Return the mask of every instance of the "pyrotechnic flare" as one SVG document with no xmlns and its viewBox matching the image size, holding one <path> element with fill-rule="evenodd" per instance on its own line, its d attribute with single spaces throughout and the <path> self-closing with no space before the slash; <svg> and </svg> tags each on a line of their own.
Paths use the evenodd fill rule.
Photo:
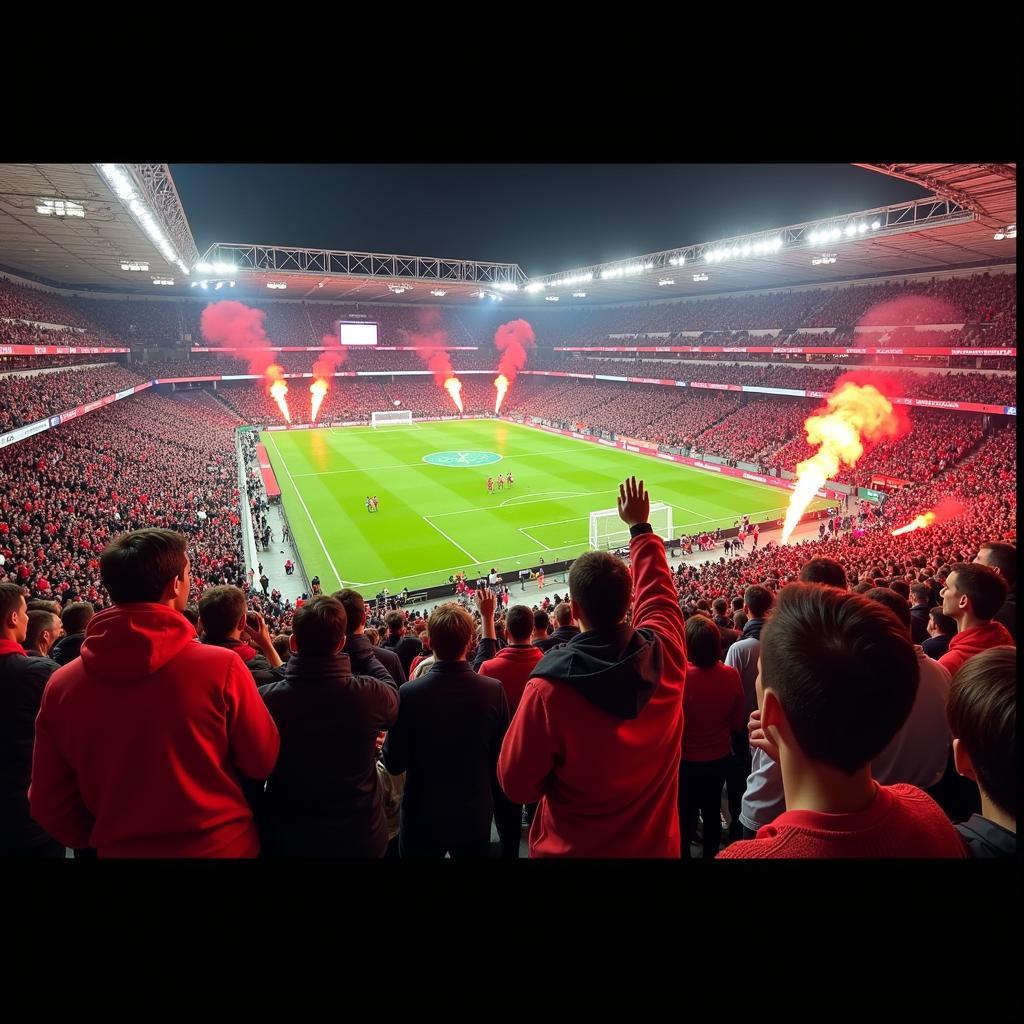
<svg viewBox="0 0 1024 1024">
<path fill-rule="evenodd" d="M 497 393 L 495 407 L 495 413 L 497 414 L 505 397 L 509 386 L 509 382 L 507 378 L 504 374 L 499 374 L 494 383 Z"/>
<path fill-rule="evenodd" d="M 885 437 L 896 438 L 909 430 L 909 422 L 901 411 L 895 411 L 892 403 L 872 384 L 854 383 L 855 374 L 844 374 L 837 383 L 834 391 L 826 399 L 826 405 L 804 421 L 808 443 L 821 446 L 816 453 L 796 466 L 797 481 L 792 493 L 783 528 L 782 543 L 786 543 L 807 507 L 825 482 L 837 472 L 841 463 L 853 467 L 864 452 L 864 442 L 875 442 Z"/>
<path fill-rule="evenodd" d="M 905 534 L 921 528 L 929 527 L 935 521 L 936 517 L 935 512 L 928 512 L 924 514 L 916 516 L 911 523 L 906 526 L 892 531 L 892 536 L 897 536 Z"/>
<path fill-rule="evenodd" d="M 273 398 L 287 423 L 291 423 L 291 419 L 286 398 L 288 387 L 283 375 L 283 368 L 275 363 L 267 368 L 266 373 L 269 384 L 269 393 Z"/>
<path fill-rule="evenodd" d="M 444 381 L 443 387 L 449 394 L 459 413 L 463 414 L 463 405 L 461 397 L 461 393 L 462 383 L 457 377 L 451 376 Z"/>
<path fill-rule="evenodd" d="M 309 389 L 312 395 L 311 404 L 311 423 L 315 423 L 321 405 L 328 391 L 328 381 L 324 378 L 318 378 L 311 384 Z"/>
</svg>

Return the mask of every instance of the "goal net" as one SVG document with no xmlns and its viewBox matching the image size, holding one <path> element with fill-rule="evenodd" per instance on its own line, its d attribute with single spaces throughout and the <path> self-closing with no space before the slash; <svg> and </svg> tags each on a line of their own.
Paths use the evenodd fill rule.
<svg viewBox="0 0 1024 1024">
<path fill-rule="evenodd" d="M 371 415 L 371 426 L 375 429 L 381 426 L 395 425 L 399 424 L 412 425 L 412 414 L 410 410 L 391 410 L 389 411 L 374 411 Z"/>
<path fill-rule="evenodd" d="M 595 550 L 612 550 L 628 546 L 630 539 L 630 528 L 619 518 L 617 509 L 591 511 L 589 518 L 589 547 Z M 655 533 L 666 541 L 673 539 L 673 523 L 671 506 L 661 503 L 651 504 L 649 520 Z"/>
</svg>

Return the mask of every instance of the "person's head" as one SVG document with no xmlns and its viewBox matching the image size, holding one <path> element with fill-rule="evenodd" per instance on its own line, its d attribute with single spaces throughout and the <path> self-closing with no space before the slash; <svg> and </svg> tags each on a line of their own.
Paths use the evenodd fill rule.
<svg viewBox="0 0 1024 1024">
<path fill-rule="evenodd" d="M 572 607 L 570 602 L 566 601 L 562 601 L 555 606 L 552 614 L 557 627 L 567 627 L 571 625 L 573 620 Z"/>
<path fill-rule="evenodd" d="M 910 633 L 911 625 L 910 607 L 907 600 L 890 588 L 873 588 L 864 594 L 867 599 L 875 601 L 887 607 L 899 620 Z"/>
<path fill-rule="evenodd" d="M 941 635 L 952 636 L 956 635 L 957 629 L 956 621 L 943 613 L 941 604 L 933 607 L 929 611 L 929 616 L 927 628 L 927 632 L 932 636 Z"/>
<path fill-rule="evenodd" d="M 943 613 L 956 620 L 960 629 L 990 621 L 999 610 L 1006 598 L 1007 586 L 1002 577 L 992 568 L 976 563 L 956 563 L 951 568 L 941 592 Z"/>
<path fill-rule="evenodd" d="M 4 582 L 0 584 L 0 637 L 23 645 L 26 639 L 28 627 L 28 615 L 25 597 L 20 587 L 12 583 Z"/>
<path fill-rule="evenodd" d="M 27 609 L 30 613 L 35 610 L 39 610 L 51 612 L 59 617 L 61 613 L 61 606 L 59 602 L 53 600 L 34 598 L 27 601 Z"/>
<path fill-rule="evenodd" d="M 962 666 L 953 678 L 947 702 L 947 716 L 953 738 L 954 762 L 959 773 L 977 782 L 980 791 L 996 808 L 1015 822 L 1018 808 L 1016 745 L 1016 649 L 1009 645 L 989 649 L 973 657 Z"/>
<path fill-rule="evenodd" d="M 200 623 L 198 605 L 189 604 L 182 610 L 182 614 L 191 624 L 198 634 Z"/>
<path fill-rule="evenodd" d="M 380 636 L 378 630 L 374 627 L 365 627 L 364 632 L 365 636 L 369 639 L 371 646 L 379 646 Z"/>
<path fill-rule="evenodd" d="M 743 610 L 749 619 L 763 619 L 771 608 L 773 601 L 772 593 L 764 587 L 759 585 L 751 585 L 745 589 L 743 597 L 744 606 Z"/>
<path fill-rule="evenodd" d="M 101 579 L 115 605 L 143 602 L 162 604 L 182 612 L 188 603 L 190 583 L 190 564 L 187 552 L 186 539 L 182 534 L 165 529 L 146 528 L 119 535 L 107 547 L 100 556 Z"/>
<path fill-rule="evenodd" d="M 28 623 L 24 648 L 38 651 L 40 655 L 46 656 L 63 633 L 63 628 L 60 617 L 50 610 L 46 609 L 35 609 L 28 612 Z"/>
<path fill-rule="evenodd" d="M 347 618 L 344 606 L 334 598 L 324 594 L 311 599 L 295 612 L 292 622 L 292 632 L 289 642 L 291 653 L 309 657 L 336 655 L 345 645 L 347 626 Z"/>
<path fill-rule="evenodd" d="M 741 632 L 749 620 L 742 610 L 737 610 L 732 614 L 733 627 Z"/>
<path fill-rule="evenodd" d="M 281 633 L 273 637 L 272 644 L 275 650 L 281 659 L 282 664 L 287 663 L 291 656 L 290 643 L 290 635 Z"/>
<path fill-rule="evenodd" d="M 905 626 L 886 608 L 859 595 L 825 585 L 796 582 L 783 587 L 762 633 L 759 669 L 756 685 L 763 729 L 779 744 L 782 757 L 824 766 L 849 776 L 870 763 L 888 744 L 908 717 L 917 691 L 919 671 L 916 656 Z"/>
<path fill-rule="evenodd" d="M 844 590 L 848 588 L 848 582 L 845 570 L 841 564 L 832 558 L 824 557 L 817 557 L 810 560 L 802 566 L 799 576 L 801 582 L 826 584 Z"/>
<path fill-rule="evenodd" d="M 61 613 L 61 619 L 66 634 L 71 635 L 84 633 L 89 622 L 95 614 L 95 609 L 92 603 L 85 601 L 68 603 Z"/>
<path fill-rule="evenodd" d="M 742 596 L 736 596 L 732 597 L 731 606 L 733 612 L 742 611 L 744 602 Z"/>
<path fill-rule="evenodd" d="M 550 632 L 550 621 L 548 613 L 542 609 L 538 609 L 533 613 L 533 627 L 534 635 L 540 639 L 547 637 Z"/>
<path fill-rule="evenodd" d="M 927 583 L 919 582 L 910 587 L 910 596 L 914 605 L 928 607 L 931 602 L 931 588 Z"/>
<path fill-rule="evenodd" d="M 394 637 L 401 636 L 405 631 L 405 620 L 403 615 L 397 611 L 390 611 L 385 617 L 385 625 L 389 635 Z"/>
<path fill-rule="evenodd" d="M 219 642 L 229 639 L 238 639 L 246 623 L 247 601 L 244 593 L 240 588 L 232 586 L 216 586 L 204 590 L 200 598 L 198 607 L 201 626 L 207 640 L 214 642 Z"/>
<path fill-rule="evenodd" d="M 357 591 L 346 588 L 336 592 L 331 596 L 342 604 L 346 611 L 348 635 L 358 635 L 364 631 L 366 618 L 366 605 L 363 596 Z"/>
<path fill-rule="evenodd" d="M 1001 541 L 990 541 L 981 546 L 973 562 L 987 566 L 995 570 L 1005 581 L 1010 590 L 1015 589 L 1017 550 L 1015 546 Z"/>
<path fill-rule="evenodd" d="M 715 616 L 725 618 L 728 608 L 728 604 L 724 597 L 719 597 L 713 601 L 712 606 Z"/>
<path fill-rule="evenodd" d="M 687 619 L 685 625 L 686 653 L 690 662 L 701 669 L 711 669 L 721 658 L 721 636 L 717 625 L 703 614 L 696 614 Z"/>
<path fill-rule="evenodd" d="M 522 605 L 515 605 L 508 608 L 505 619 L 505 629 L 510 643 L 524 644 L 529 642 L 534 629 L 534 614 L 529 607 Z M 559 608 L 565 607 L 559 604 Z"/>
<path fill-rule="evenodd" d="M 589 551 L 579 556 L 571 565 L 568 581 L 571 597 L 573 618 L 581 623 L 585 630 L 609 630 L 622 623 L 630 607 L 632 592 L 632 580 L 629 569 L 621 559 L 609 552 Z"/>
<path fill-rule="evenodd" d="M 889 589 L 896 593 L 905 601 L 909 602 L 910 596 L 910 585 L 905 579 L 892 579 L 889 585 Z"/>
<path fill-rule="evenodd" d="M 428 620 L 427 629 L 429 633 L 431 646 L 437 661 L 460 661 L 465 659 L 474 637 L 475 623 L 472 615 L 457 602 L 447 602 L 434 609 Z"/>
<path fill-rule="evenodd" d="M 873 582 L 865 580 L 860 582 L 853 588 L 853 592 L 860 595 L 863 595 L 876 588 Z"/>
</svg>

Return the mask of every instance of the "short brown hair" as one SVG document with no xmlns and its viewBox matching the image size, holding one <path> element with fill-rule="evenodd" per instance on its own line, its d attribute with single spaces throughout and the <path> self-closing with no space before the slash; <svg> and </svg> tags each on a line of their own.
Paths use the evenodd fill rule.
<svg viewBox="0 0 1024 1024">
<path fill-rule="evenodd" d="M 686 655 L 688 659 L 699 668 L 710 669 L 721 659 L 721 636 L 718 626 L 710 619 L 701 614 L 696 614 L 686 620 L 685 629 Z"/>
<path fill-rule="evenodd" d="M 335 597 L 320 595 L 306 602 L 295 612 L 292 622 L 292 631 L 299 654 L 307 656 L 322 656 L 336 653 L 345 637 L 347 629 L 347 617 L 344 606 Z"/>
<path fill-rule="evenodd" d="M 589 626 L 596 630 L 612 629 L 623 621 L 630 607 L 632 595 L 632 578 L 629 569 L 621 559 L 609 552 L 589 551 L 580 555 L 573 563 L 569 572 L 568 582 L 571 595 L 578 605 Z"/>
<path fill-rule="evenodd" d="M 1016 819 L 1018 806 L 1016 747 L 1016 648 L 1000 645 L 973 656 L 961 667 L 952 680 L 947 705 L 947 717 L 953 737 L 959 740 L 969 755 L 978 779 L 979 786 L 1000 810 Z"/>
<path fill-rule="evenodd" d="M 245 595 L 241 589 L 234 586 L 222 585 L 209 588 L 200 596 L 198 608 L 202 628 L 208 639 L 215 641 L 221 641 L 237 627 L 246 614 L 247 603 Z"/>
<path fill-rule="evenodd" d="M 6 618 L 7 615 L 20 610 L 22 601 L 26 598 L 20 586 L 9 582 L 0 582 L 0 619 Z"/>
<path fill-rule="evenodd" d="M 386 614 L 384 621 L 389 633 L 393 635 L 399 634 L 405 625 L 405 619 L 402 613 L 394 610 Z"/>
<path fill-rule="evenodd" d="M 347 629 L 350 634 L 354 633 L 365 622 L 365 601 L 360 592 L 347 588 L 336 592 L 331 596 L 344 606 L 347 618 Z"/>
<path fill-rule="evenodd" d="M 85 601 L 68 603 L 60 614 L 65 631 L 69 634 L 76 634 L 84 631 L 89 621 L 95 616 L 95 609 L 92 603 Z"/>
<path fill-rule="evenodd" d="M 552 614 L 555 621 L 559 626 L 569 626 L 572 622 L 572 615 L 571 604 L 567 601 L 562 601 L 554 607 Z"/>
<path fill-rule="evenodd" d="M 1002 606 L 1006 598 L 1008 587 L 1002 576 L 991 567 L 978 563 L 957 563 L 950 567 L 949 575 L 957 574 L 957 590 L 966 595 L 970 601 L 973 615 L 982 620 L 991 620 Z"/>
<path fill-rule="evenodd" d="M 841 564 L 832 558 L 822 556 L 811 559 L 801 567 L 799 578 L 800 582 L 819 583 L 836 587 L 844 590 L 848 588 L 848 582 L 845 570 Z"/>
<path fill-rule="evenodd" d="M 101 579 L 115 604 L 158 601 L 173 580 L 184 576 L 187 559 L 187 542 L 183 535 L 174 531 L 156 528 L 147 528 L 120 535 L 113 540 L 100 556 Z"/>
<path fill-rule="evenodd" d="M 761 634 L 761 677 L 763 688 L 773 690 L 783 707 L 798 746 L 809 759 L 851 774 L 880 754 L 907 720 L 918 689 L 919 665 L 908 632 L 888 609 L 862 596 L 826 585 L 796 582 L 784 586 Z"/>
<path fill-rule="evenodd" d="M 455 602 L 446 602 L 435 609 L 430 615 L 427 626 L 432 650 L 439 661 L 452 661 L 462 659 L 467 651 L 475 630 L 474 620 L 471 614 Z"/>
<path fill-rule="evenodd" d="M 28 624 L 25 645 L 25 649 L 31 649 L 35 647 L 41 633 L 45 630 L 56 631 L 55 622 L 60 623 L 59 615 L 48 609 L 34 609 L 28 612 Z"/>
<path fill-rule="evenodd" d="M 509 608 L 505 620 L 505 628 L 508 635 L 512 640 L 519 642 L 528 641 L 534 629 L 534 614 L 530 608 L 524 605 L 516 605 Z"/>
</svg>

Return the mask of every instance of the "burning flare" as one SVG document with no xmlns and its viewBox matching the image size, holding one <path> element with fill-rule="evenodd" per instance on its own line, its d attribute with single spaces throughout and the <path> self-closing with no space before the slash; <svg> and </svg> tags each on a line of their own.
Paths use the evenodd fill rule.
<svg viewBox="0 0 1024 1024">
<path fill-rule="evenodd" d="M 451 376 L 444 381 L 443 387 L 449 394 L 459 413 L 463 414 L 463 405 L 461 397 L 461 393 L 462 383 L 457 377 Z"/>
<path fill-rule="evenodd" d="M 503 374 L 499 374 L 494 381 L 494 385 L 497 391 L 495 407 L 495 413 L 498 413 L 505 397 L 509 386 L 509 379 Z"/>
<path fill-rule="evenodd" d="M 820 445 L 818 452 L 796 465 L 797 478 L 785 519 L 781 543 L 786 543 L 807 507 L 825 482 L 837 472 L 842 462 L 852 468 L 864 453 L 864 441 L 874 442 L 884 437 L 898 437 L 910 428 L 906 417 L 895 413 L 892 403 L 872 384 L 859 385 L 845 375 L 837 383 L 835 390 L 826 399 L 826 407 L 812 415 L 804 422 L 808 443 Z"/>
<path fill-rule="evenodd" d="M 329 390 L 329 383 L 327 379 L 322 377 L 314 380 L 309 389 L 312 395 L 311 404 L 311 423 L 315 423 L 321 405 Z"/>
<path fill-rule="evenodd" d="M 916 516 L 911 523 L 906 526 L 892 531 L 892 536 L 899 536 L 913 531 L 919 529 L 928 527 L 934 523 L 937 517 L 934 512 L 930 511 L 924 514 Z"/>
<path fill-rule="evenodd" d="M 271 364 L 265 371 L 269 383 L 269 393 L 273 398 L 287 423 L 291 423 L 291 419 L 286 398 L 288 387 L 283 375 L 283 368 L 277 364 Z"/>
</svg>

